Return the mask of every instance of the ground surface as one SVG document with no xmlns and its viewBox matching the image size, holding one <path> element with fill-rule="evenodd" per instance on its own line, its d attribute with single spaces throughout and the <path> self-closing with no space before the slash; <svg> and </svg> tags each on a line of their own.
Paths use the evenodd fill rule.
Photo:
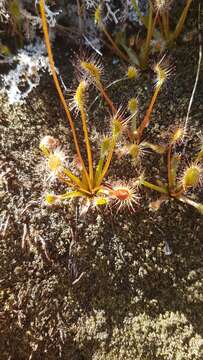
<svg viewBox="0 0 203 360">
<path fill-rule="evenodd" d="M 73 205 L 56 208 L 47 208 L 42 201 L 44 192 L 50 189 L 44 169 L 44 159 L 38 148 L 40 139 L 47 134 L 56 136 L 70 155 L 72 147 L 70 135 L 64 114 L 56 95 L 51 78 L 46 75 L 37 89 L 32 92 L 24 105 L 13 107 L 8 105 L 6 97 L 1 96 L 0 120 L 1 132 L 1 205 L 2 227 L 0 247 L 1 307 L 0 339 L 1 359 L 20 360 L 34 359 L 107 360 L 135 359 L 160 360 L 201 360 L 203 356 L 203 295 L 202 241 L 203 223 L 202 216 L 192 208 L 172 201 L 166 203 L 156 212 L 149 210 L 147 203 L 157 198 L 157 194 L 143 191 L 142 206 L 134 213 L 112 214 L 108 211 L 90 212 L 83 220 L 78 217 Z M 162 133 L 175 123 L 180 123 L 185 116 L 193 85 L 198 58 L 198 42 L 196 36 L 192 41 L 180 43 L 178 48 L 172 51 L 172 59 L 176 66 L 176 73 L 162 92 L 153 114 L 153 124 L 147 133 L 148 138 L 159 142 Z M 110 90 L 112 97 L 125 104 L 130 96 L 139 94 L 141 115 L 146 107 L 152 92 L 152 73 L 148 72 L 136 81 L 122 83 Z M 186 160 L 190 161 L 192 149 L 196 146 L 202 125 L 202 85 L 200 81 L 191 112 L 189 139 Z M 60 38 L 56 47 L 57 60 L 65 82 L 74 86 L 72 68 L 68 61 L 71 49 L 61 53 Z M 145 174 L 154 179 L 158 178 L 159 171 L 156 164 L 161 167 L 161 176 L 164 176 L 164 159 L 149 152 L 144 158 Z M 108 178 L 118 179 L 123 173 L 122 180 L 136 177 L 138 170 L 116 160 Z M 94 119 L 93 132 L 101 134 L 108 125 L 108 117 L 103 115 L 103 103 L 93 109 Z M 113 65 L 111 59 L 107 57 L 105 77 L 109 82 L 121 76 L 124 70 L 121 64 Z M 94 135 L 95 147 L 98 135 Z M 194 8 L 193 19 L 197 15 Z"/>
</svg>

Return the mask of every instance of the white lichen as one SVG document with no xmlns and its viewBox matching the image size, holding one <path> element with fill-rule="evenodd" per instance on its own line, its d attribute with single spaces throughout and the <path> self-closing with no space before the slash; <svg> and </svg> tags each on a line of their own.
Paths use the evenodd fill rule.
<svg viewBox="0 0 203 360">
<path fill-rule="evenodd" d="M 1 75 L 1 80 L 3 84 L 3 87 L 1 91 L 6 93 L 8 97 L 9 104 L 23 103 L 25 99 L 32 90 L 34 88 L 39 84 L 42 71 L 49 69 L 49 65 L 48 60 L 46 53 L 46 49 L 44 44 L 41 40 L 37 40 L 35 44 L 31 44 L 27 46 L 20 50 L 16 56 L 14 56 L 13 61 L 17 63 L 16 68 L 9 71 L 9 73 L 5 75 Z"/>
<path fill-rule="evenodd" d="M 8 12 L 7 13 L 6 5 L 6 1 L 4 0 L 0 0 L 0 21 L 3 23 L 7 23 L 8 21 L 10 16 Z"/>
<path fill-rule="evenodd" d="M 55 27 L 56 23 L 56 18 L 61 12 L 61 10 L 53 12 L 51 9 L 50 11 L 50 9 L 46 3 L 45 2 L 45 6 L 46 18 L 47 22 L 50 28 L 51 27 Z M 39 3 L 39 0 L 35 0 L 35 5 L 36 7 Z"/>
<path fill-rule="evenodd" d="M 119 21 L 117 13 L 118 14 L 120 13 L 120 9 L 115 7 L 115 6 L 112 5 L 112 1 L 110 0 L 106 0 L 105 3 L 107 12 L 105 17 L 104 20 L 105 22 L 108 19 L 112 21 L 116 24 L 118 24 Z"/>
<path fill-rule="evenodd" d="M 133 23 L 140 23 L 138 24 L 142 25 L 142 23 L 139 18 L 139 17 L 134 8 L 131 0 L 127 0 L 126 4 L 127 6 L 127 19 Z M 143 16 L 146 15 L 144 11 L 143 12 L 140 6 L 140 2 L 137 0 L 135 0 L 137 4 L 140 9 L 141 13 Z M 145 7 L 147 2 L 146 0 L 142 0 L 141 2 L 142 8 L 144 5 Z"/>
<path fill-rule="evenodd" d="M 92 8 L 97 6 L 98 2 L 99 1 L 91 0 L 85 0 L 85 6 L 87 9 Z"/>
</svg>

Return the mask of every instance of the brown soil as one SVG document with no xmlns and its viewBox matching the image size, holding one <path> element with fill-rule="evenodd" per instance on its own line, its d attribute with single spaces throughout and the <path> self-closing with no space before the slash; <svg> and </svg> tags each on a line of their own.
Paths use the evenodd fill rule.
<svg viewBox="0 0 203 360">
<path fill-rule="evenodd" d="M 148 208 L 148 204 L 159 196 L 155 193 L 141 189 L 142 199 L 140 208 L 133 214 L 126 212 L 117 214 L 113 211 L 90 211 L 83 220 L 78 215 L 79 207 L 75 204 L 47 208 L 43 202 L 43 193 L 52 188 L 60 192 L 61 188 L 48 184 L 44 168 L 44 159 L 38 147 L 40 139 L 47 134 L 58 137 L 69 155 L 73 156 L 70 132 L 50 76 L 45 75 L 37 89 L 32 92 L 24 105 L 12 107 L 8 105 L 6 97 L 1 96 L 0 120 L 1 148 L 0 160 L 1 164 L 0 194 L 1 202 L 0 276 L 1 280 L 0 301 L 1 308 L 0 339 L 1 359 L 20 360 L 34 359 L 101 360 L 141 359 L 154 360 L 201 360 L 203 356 L 203 323 L 202 240 L 203 222 L 202 217 L 195 209 L 172 200 L 165 202 L 156 213 Z M 184 121 L 195 78 L 198 58 L 198 40 L 195 34 L 192 41 L 180 43 L 171 53 L 171 58 L 176 67 L 176 73 L 163 90 L 153 112 L 152 124 L 145 136 L 158 144 L 170 126 Z M 109 91 L 117 104 L 126 104 L 130 97 L 139 94 L 141 117 L 146 108 L 152 92 L 152 72 L 148 71 L 136 81 L 121 82 Z M 202 103 L 203 89 L 201 74 L 191 113 L 187 155 L 183 158 L 184 164 L 191 160 L 202 129 Z M 98 102 L 92 112 L 90 125 L 93 130 L 92 140 L 96 149 L 98 140 L 108 126 L 108 111 L 104 112 L 104 102 Z M 145 169 L 145 175 L 155 181 L 165 176 L 165 159 L 150 152 L 143 157 L 141 170 Z M 72 50 L 62 51 L 60 38 L 55 49 L 60 70 L 65 82 L 74 86 L 72 66 L 69 61 Z M 133 180 L 139 171 L 132 167 L 129 162 L 115 160 L 107 179 Z M 109 82 L 125 73 L 122 64 L 113 65 L 111 58 L 107 56 L 105 63 L 105 77 Z M 202 193 L 198 190 L 194 195 L 202 201 Z M 193 20 L 197 11 L 193 8 Z M 172 254 L 167 255 L 168 246 Z"/>
</svg>

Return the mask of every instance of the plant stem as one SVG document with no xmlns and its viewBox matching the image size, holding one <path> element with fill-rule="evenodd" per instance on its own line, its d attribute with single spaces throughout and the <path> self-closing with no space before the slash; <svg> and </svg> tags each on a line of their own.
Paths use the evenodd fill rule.
<svg viewBox="0 0 203 360">
<path fill-rule="evenodd" d="M 95 184 L 94 185 L 98 184 L 97 183 L 97 181 L 102 172 L 103 165 L 104 161 L 104 157 L 101 157 L 99 160 L 96 170 L 95 180 Z"/>
<path fill-rule="evenodd" d="M 153 108 L 154 105 L 159 92 L 161 88 L 161 85 L 157 85 L 159 86 L 156 86 L 154 93 L 151 100 L 150 104 L 148 108 L 145 116 L 137 131 L 137 142 L 139 145 L 142 135 L 142 134 L 145 128 L 149 125 L 151 112 L 152 112 Z"/>
<path fill-rule="evenodd" d="M 116 80 L 111 83 L 106 87 L 105 92 L 106 94 L 106 89 L 107 89 L 116 84 L 119 82 L 126 80 L 128 80 L 128 78 L 129 77 L 125 76 L 121 78 Z M 100 97 L 100 95 L 98 94 L 88 108 L 88 112 L 91 109 L 94 104 Z M 112 112 L 114 107 L 115 111 L 116 109 L 113 104 L 113 107 L 111 104 L 112 108 Z M 99 88 L 99 84 L 98 86 L 98 90 L 100 90 Z M 109 101 L 109 105 L 110 107 L 110 103 Z M 107 93 L 106 95 L 108 96 Z M 106 100 L 107 102 L 107 99 Z M 111 102 L 112 104 L 112 101 Z"/>
<path fill-rule="evenodd" d="M 96 183 L 96 186 L 99 186 L 101 183 L 107 172 L 111 162 L 115 146 L 116 142 L 113 136 L 112 141 L 112 143 L 111 148 L 107 157 L 107 159 L 102 172 L 98 179 Z"/>
<path fill-rule="evenodd" d="M 69 177 L 70 179 L 69 173 L 70 175 L 70 171 L 66 168 L 63 168 L 63 172 L 64 174 L 63 174 L 61 174 L 61 173 L 57 176 L 59 180 L 60 180 L 70 187 L 70 188 L 74 187 L 74 183 L 73 185 L 74 180 L 72 179 L 71 178 L 72 182 L 72 183 L 65 178 L 64 175 L 65 174 L 65 175 Z M 78 187 L 79 187 L 79 191 L 81 191 L 89 195 L 91 195 L 91 192 L 90 192 L 83 188 L 84 185 L 80 179 L 76 177 L 76 176 L 71 173 L 73 177 L 74 177 L 78 180 L 80 180 L 75 182 Z M 81 182 L 79 184 L 79 181 Z"/>
<path fill-rule="evenodd" d="M 163 33 L 164 29 L 163 31 L 163 26 L 162 21 L 160 16 L 160 12 L 158 15 L 158 23 L 160 30 L 161 33 Z"/>
<path fill-rule="evenodd" d="M 129 60 L 127 56 L 122 52 L 116 44 L 115 42 L 109 33 L 103 23 L 101 26 L 101 28 L 102 30 L 108 39 L 118 56 L 120 56 L 124 61 L 129 62 Z"/>
<path fill-rule="evenodd" d="M 182 186 L 179 190 L 177 188 L 175 192 L 171 191 L 170 195 L 175 198 L 178 198 L 179 200 L 179 198 L 184 192 L 184 190 Z"/>
<path fill-rule="evenodd" d="M 203 204 L 195 202 L 195 201 L 191 199 L 184 196 L 180 196 L 178 199 L 182 202 L 190 205 L 194 207 L 203 214 Z"/>
<path fill-rule="evenodd" d="M 64 167 L 63 172 L 65 173 L 63 174 L 59 174 L 58 177 L 58 179 L 65 183 L 67 185 L 71 188 L 75 187 L 73 186 L 75 185 L 67 180 L 66 179 L 64 176 L 64 174 L 65 174 L 66 175 L 68 176 L 66 172 L 67 169 L 65 168 Z M 89 191 L 85 189 L 84 190 L 84 185 L 81 180 L 80 184 L 78 184 L 79 189 L 77 190 L 84 193 L 90 196 L 93 193 Z"/>
<path fill-rule="evenodd" d="M 88 159 L 89 168 L 90 186 L 90 190 L 92 190 L 93 184 L 93 166 L 92 155 L 90 143 L 88 134 L 87 125 L 87 117 L 85 112 L 82 106 L 81 105 L 80 110 L 81 116 L 83 128 L 85 140 L 87 153 Z"/>
<path fill-rule="evenodd" d="M 72 173 L 71 171 L 64 167 L 63 166 L 62 170 L 65 175 L 70 179 L 71 179 L 72 182 L 76 184 L 76 185 L 80 187 L 82 184 L 79 178 Z"/>
<path fill-rule="evenodd" d="M 163 11 L 161 14 L 163 27 L 164 37 L 165 35 L 165 40 L 168 41 L 169 37 L 169 26 L 168 11 Z"/>
<path fill-rule="evenodd" d="M 69 199 L 77 197 L 84 196 L 86 197 L 87 195 L 82 193 L 81 191 L 71 191 L 73 192 L 68 192 L 58 196 L 61 198 L 59 199 L 64 200 Z"/>
<path fill-rule="evenodd" d="M 71 116 L 70 111 L 63 95 L 59 82 L 55 69 L 55 65 L 54 61 L 50 42 L 49 37 L 47 22 L 45 13 L 44 0 L 40 0 L 40 3 L 39 3 L 43 29 L 45 41 L 48 55 L 50 66 L 51 71 L 54 82 L 56 88 L 60 99 L 62 103 L 68 119 L 71 129 L 75 146 L 76 148 L 77 154 L 80 161 L 86 177 L 88 183 L 90 183 L 89 175 L 88 174 L 82 157 L 78 143 L 77 137 L 73 121 Z"/>
<path fill-rule="evenodd" d="M 153 184 L 147 181 L 143 180 L 140 181 L 141 185 L 142 185 L 146 187 L 161 193 L 169 195 L 168 194 L 168 190 L 164 188 Z"/>
<path fill-rule="evenodd" d="M 154 30 L 158 14 L 158 11 L 156 14 L 153 22 L 152 23 L 153 14 L 153 10 L 151 2 L 150 4 L 148 20 L 147 35 L 146 41 L 144 47 L 144 52 L 143 56 L 141 60 L 142 64 L 142 67 L 145 68 L 148 58 L 150 45 Z"/>
<path fill-rule="evenodd" d="M 172 35 L 172 41 L 174 41 L 180 34 L 183 28 L 185 21 L 186 20 L 189 9 L 192 2 L 192 0 L 187 0 L 187 2 L 180 17 L 175 29 L 174 33 Z"/>
<path fill-rule="evenodd" d="M 101 94 L 104 98 L 109 106 L 113 114 L 114 114 L 118 111 L 117 110 L 114 105 L 112 101 L 109 97 L 101 82 L 100 81 L 96 83 L 96 85 Z"/>
<path fill-rule="evenodd" d="M 172 159 L 171 159 L 173 143 L 170 143 L 168 148 L 167 161 L 167 167 L 168 179 L 168 183 L 169 193 L 171 194 L 172 189 L 173 185 L 173 179 L 171 163 Z"/>
</svg>

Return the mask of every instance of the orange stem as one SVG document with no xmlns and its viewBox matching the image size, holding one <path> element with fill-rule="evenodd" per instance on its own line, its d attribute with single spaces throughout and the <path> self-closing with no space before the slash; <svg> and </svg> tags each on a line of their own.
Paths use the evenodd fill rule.
<svg viewBox="0 0 203 360">
<path fill-rule="evenodd" d="M 153 24 L 152 21 L 152 16 L 153 14 L 152 9 L 152 5 L 150 2 L 149 16 L 147 30 L 147 36 L 146 41 L 144 47 L 144 53 L 142 61 L 142 66 L 145 67 L 148 57 L 150 44 L 154 30 L 154 29 L 156 22 L 158 13 L 157 11 Z"/>
<path fill-rule="evenodd" d="M 50 42 L 46 17 L 44 4 L 44 0 L 40 0 L 40 10 L 44 35 L 46 45 L 47 49 L 50 66 L 54 82 L 60 99 L 62 103 L 68 119 L 71 128 L 74 141 L 78 157 L 80 161 L 86 177 L 88 184 L 91 188 L 89 176 L 86 169 L 80 150 L 75 129 L 71 115 L 69 109 L 62 92 L 57 75 L 55 69 L 55 65 L 54 61 Z"/>
<path fill-rule="evenodd" d="M 168 11 L 165 11 L 161 14 L 163 26 L 164 35 L 166 40 L 167 41 L 169 37 L 169 22 L 168 15 Z"/>
<path fill-rule="evenodd" d="M 117 111 L 117 110 L 114 105 L 112 101 L 109 97 L 101 82 L 97 82 L 97 87 L 101 94 L 104 98 L 111 109 L 111 110 L 114 115 Z"/>
<path fill-rule="evenodd" d="M 139 144 L 141 140 L 142 134 L 144 130 L 149 124 L 150 120 L 150 116 L 157 97 L 160 90 L 161 86 L 157 86 L 155 90 L 149 106 L 145 116 L 137 131 L 137 143 Z"/>
<path fill-rule="evenodd" d="M 172 36 L 172 40 L 175 40 L 180 34 L 183 28 L 185 21 L 186 20 L 189 9 L 192 2 L 192 0 L 188 0 L 184 8 L 177 25 L 174 32 Z"/>
<path fill-rule="evenodd" d="M 173 179 L 172 172 L 171 161 L 172 151 L 173 143 L 170 143 L 168 149 L 167 160 L 167 164 L 168 180 L 168 187 L 170 195 L 171 195 L 171 193 L 173 185 Z"/>
<path fill-rule="evenodd" d="M 102 25 L 102 30 L 108 39 L 115 51 L 124 61 L 129 62 L 129 60 L 127 56 L 121 51 L 112 38 L 103 24 Z"/>
</svg>

